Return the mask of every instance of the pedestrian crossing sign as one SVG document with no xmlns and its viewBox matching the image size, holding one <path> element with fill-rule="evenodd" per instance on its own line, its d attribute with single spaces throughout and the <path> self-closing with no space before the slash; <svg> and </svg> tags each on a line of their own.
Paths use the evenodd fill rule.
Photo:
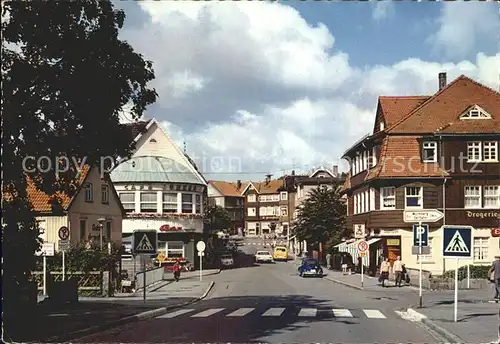
<svg viewBox="0 0 500 344">
<path fill-rule="evenodd" d="M 460 258 L 471 259 L 473 251 L 473 234 L 472 236 L 473 227 L 469 226 L 443 226 L 443 258 Z"/>
<path fill-rule="evenodd" d="M 153 231 L 134 231 L 133 235 L 134 245 L 134 254 L 156 254 L 157 250 L 157 233 L 154 229 Z"/>
</svg>

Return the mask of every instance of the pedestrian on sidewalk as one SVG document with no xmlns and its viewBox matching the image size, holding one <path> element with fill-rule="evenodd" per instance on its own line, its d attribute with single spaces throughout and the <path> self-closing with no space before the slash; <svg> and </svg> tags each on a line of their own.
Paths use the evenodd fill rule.
<svg viewBox="0 0 500 344">
<path fill-rule="evenodd" d="M 380 276 L 379 280 L 381 284 L 382 287 L 385 287 L 385 281 L 389 278 L 390 264 L 388 258 L 385 258 L 382 262 L 380 266 Z"/>
<path fill-rule="evenodd" d="M 401 284 L 403 280 L 403 263 L 400 256 L 397 256 L 397 258 L 393 265 L 393 272 L 395 276 L 395 286 L 401 287 Z"/>
<path fill-rule="evenodd" d="M 178 282 L 180 278 L 181 268 L 180 261 L 181 260 L 177 259 L 173 266 L 173 272 L 175 281 Z"/>
<path fill-rule="evenodd" d="M 327 269 L 330 270 L 332 269 L 332 255 L 329 253 L 327 253 L 326 257 Z"/>
<path fill-rule="evenodd" d="M 495 294 L 494 299 L 499 301 L 500 297 L 500 256 L 495 256 L 495 260 L 492 265 L 488 273 L 493 275 L 492 277 L 495 287 Z"/>
</svg>

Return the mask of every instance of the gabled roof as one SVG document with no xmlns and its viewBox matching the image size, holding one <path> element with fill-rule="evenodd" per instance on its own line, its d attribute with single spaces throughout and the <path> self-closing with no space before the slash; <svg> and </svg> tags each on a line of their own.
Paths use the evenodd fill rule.
<svg viewBox="0 0 500 344">
<path fill-rule="evenodd" d="M 420 142 L 420 136 L 388 136 L 384 138 L 381 148 L 380 158 L 375 167 L 368 172 L 366 180 L 377 178 L 432 177 L 443 177 L 449 175 L 446 171 L 440 168 L 438 163 L 425 163 L 421 161 Z"/>
<path fill-rule="evenodd" d="M 248 182 L 248 185 L 247 185 L 243 188 L 242 195 L 246 192 L 249 187 L 249 186 L 253 186 L 255 190 L 258 194 L 271 194 L 278 193 L 280 189 L 284 184 L 285 183 L 283 179 L 278 179 L 274 180 L 270 180 L 269 182 L 264 181 L 260 182 Z"/>
<path fill-rule="evenodd" d="M 242 190 L 241 194 L 244 195 L 249 188 L 251 186 L 258 192 L 257 188 L 255 186 L 250 180 L 243 188 L 242 186 Z"/>
<path fill-rule="evenodd" d="M 429 96 L 379 96 L 379 104 L 385 123 L 386 128 L 389 128 L 406 115 L 410 113 L 414 109 L 425 101 L 431 97 Z"/>
<path fill-rule="evenodd" d="M 73 201 L 82 187 L 89 174 L 91 169 L 89 165 L 84 165 L 78 178 L 73 185 L 77 189 L 71 197 L 67 192 L 58 192 L 54 195 L 49 195 L 37 188 L 34 181 L 27 177 L 27 195 L 33 207 L 33 210 L 38 213 L 53 213 L 52 203 L 57 197 L 60 201 L 62 210 L 67 211 L 70 207 Z"/>
<path fill-rule="evenodd" d="M 474 134 L 481 133 L 500 133 L 500 93 L 465 76 L 460 76 L 398 121 L 387 130 L 388 133 L 409 133 L 409 134 L 442 132 L 446 128 L 447 132 L 468 133 Z M 459 118 L 462 113 L 473 105 L 478 105 L 489 113 L 493 118 L 488 120 L 481 119 L 464 121 Z"/>
<path fill-rule="evenodd" d="M 313 172 L 313 173 L 308 177 L 313 178 L 319 173 L 323 172 L 329 174 L 332 178 L 336 178 L 338 176 L 336 176 L 329 170 L 325 168 L 319 168 Z"/>
<path fill-rule="evenodd" d="M 238 189 L 236 184 L 231 182 L 223 181 L 209 181 L 208 183 L 211 185 L 220 192 L 223 196 L 232 197 L 242 197 L 243 183 L 240 188 L 241 189 Z"/>
</svg>

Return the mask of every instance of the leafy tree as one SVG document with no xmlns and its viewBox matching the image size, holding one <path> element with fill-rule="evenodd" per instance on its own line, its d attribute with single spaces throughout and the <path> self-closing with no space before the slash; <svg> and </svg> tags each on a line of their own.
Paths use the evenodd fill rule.
<svg viewBox="0 0 500 344">
<path fill-rule="evenodd" d="M 346 207 L 340 193 L 340 184 L 335 184 L 330 187 L 321 186 L 311 191 L 308 198 L 301 204 L 298 210 L 297 218 L 294 229 L 298 240 L 305 240 L 312 246 L 317 248 L 320 242 L 328 246 L 332 246 L 340 242 L 341 236 L 345 226 Z"/>
<path fill-rule="evenodd" d="M 39 232 L 32 208 L 26 197 L 27 174 L 38 188 L 51 195 L 60 189 L 72 194 L 75 190 L 73 184 L 77 176 L 75 162 L 101 166 L 101 157 L 129 156 L 132 149 L 132 133 L 119 124 L 119 117 L 124 105 L 131 104 L 130 116 L 135 120 L 140 118 L 148 105 L 155 102 L 157 93 L 146 85 L 155 78 L 151 62 L 145 60 L 126 42 L 119 39 L 118 34 L 124 23 L 125 13 L 114 9 L 111 1 L 2 1 L 2 95 L 3 203 L 2 207 L 3 261 L 3 290 L 7 303 L 3 304 L 5 327 L 9 332 L 9 303 L 17 312 L 21 293 L 29 279 L 29 273 L 35 266 L 34 252 L 39 246 L 38 238 Z M 55 176 L 56 162 L 67 163 L 59 157 L 68 157 L 70 167 L 67 172 Z M 44 163 L 37 166 L 33 160 L 24 160 L 30 156 L 36 158 L 47 157 Z M 54 197 L 53 210 L 58 209 L 60 202 Z"/>
<path fill-rule="evenodd" d="M 221 230 L 231 228 L 232 224 L 232 221 L 227 210 L 220 206 L 217 205 L 213 206 L 209 206 L 206 212 L 205 217 L 208 221 L 212 230 Z"/>
</svg>

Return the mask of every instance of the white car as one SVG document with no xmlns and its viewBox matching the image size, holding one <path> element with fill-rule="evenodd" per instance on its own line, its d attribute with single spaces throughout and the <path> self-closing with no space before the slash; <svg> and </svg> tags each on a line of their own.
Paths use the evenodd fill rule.
<svg viewBox="0 0 500 344">
<path fill-rule="evenodd" d="M 234 260 L 232 256 L 233 255 L 222 255 L 220 259 L 221 261 L 222 266 L 226 268 L 234 267 Z"/>
<path fill-rule="evenodd" d="M 255 255 L 255 259 L 257 263 L 262 262 L 266 262 L 270 263 L 274 262 L 274 261 L 273 257 L 269 251 L 257 251 Z"/>
</svg>

